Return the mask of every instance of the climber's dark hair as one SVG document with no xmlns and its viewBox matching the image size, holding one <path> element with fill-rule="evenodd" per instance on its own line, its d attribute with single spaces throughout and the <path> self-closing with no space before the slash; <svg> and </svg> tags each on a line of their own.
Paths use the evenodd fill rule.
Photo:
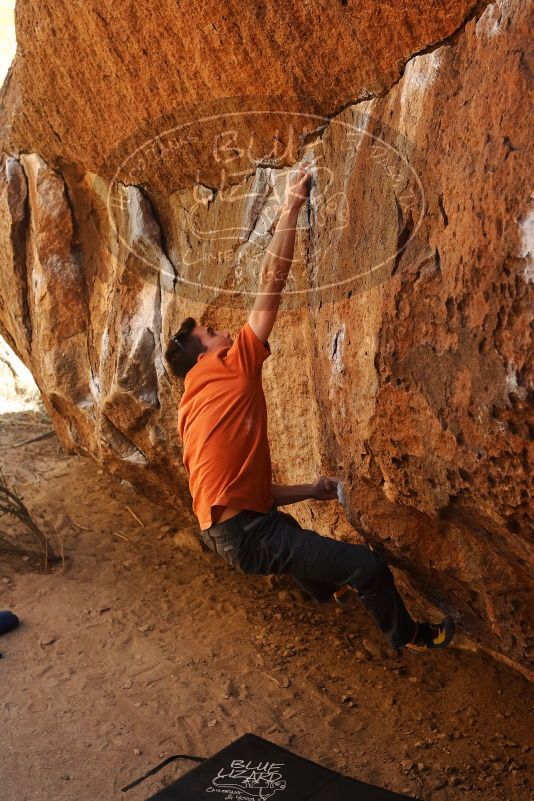
<svg viewBox="0 0 534 801">
<path fill-rule="evenodd" d="M 194 318 L 188 317 L 182 322 L 178 331 L 172 336 L 167 345 L 165 353 L 165 358 L 169 365 L 172 373 L 177 377 L 184 378 L 188 372 L 196 363 L 199 354 L 207 350 L 197 335 L 191 334 L 197 324 Z"/>
</svg>

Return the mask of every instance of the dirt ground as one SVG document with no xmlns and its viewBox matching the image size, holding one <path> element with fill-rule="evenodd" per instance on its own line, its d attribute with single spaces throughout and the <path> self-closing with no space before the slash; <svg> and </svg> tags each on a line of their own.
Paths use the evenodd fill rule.
<svg viewBox="0 0 534 801">
<path fill-rule="evenodd" d="M 45 574 L 35 560 L 0 553 L 0 608 L 17 612 L 22 626 L 0 638 L 1 801 L 109 801 L 120 798 L 141 801 L 194 766 L 175 762 L 124 795 L 119 789 L 174 752 L 208 757 L 245 732 L 253 732 L 310 759 L 361 780 L 431 801 L 528 801 L 529 795 L 530 736 L 534 728 L 531 685 L 521 676 L 483 654 L 454 649 L 438 655 L 397 654 L 383 645 L 381 637 L 355 598 L 347 610 L 330 603 L 317 607 L 286 578 L 247 577 L 231 569 L 210 553 L 175 545 L 176 519 L 103 472 L 90 460 L 64 454 L 55 436 L 17 447 L 12 446 L 50 429 L 46 419 L 28 411 L 1 416 L 0 462 L 34 513 L 58 528 L 66 561 Z"/>
</svg>

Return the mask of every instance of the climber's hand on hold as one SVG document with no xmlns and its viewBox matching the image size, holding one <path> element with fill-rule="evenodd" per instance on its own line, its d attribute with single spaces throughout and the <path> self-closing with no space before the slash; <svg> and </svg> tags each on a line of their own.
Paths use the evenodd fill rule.
<svg viewBox="0 0 534 801">
<path fill-rule="evenodd" d="M 285 203 L 287 207 L 298 210 L 306 200 L 311 186 L 312 177 L 309 168 L 305 167 L 299 167 L 291 173 L 289 181 L 286 199 Z"/>
<path fill-rule="evenodd" d="M 324 476 L 320 476 L 312 486 L 313 498 L 317 500 L 331 500 L 338 499 L 337 489 L 338 483 L 338 479 Z"/>
</svg>

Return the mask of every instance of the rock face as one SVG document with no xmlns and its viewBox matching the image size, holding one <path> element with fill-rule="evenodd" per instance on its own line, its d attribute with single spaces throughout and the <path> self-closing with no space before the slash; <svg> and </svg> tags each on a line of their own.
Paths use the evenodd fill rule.
<svg viewBox="0 0 534 801">
<path fill-rule="evenodd" d="M 186 315 L 237 331 L 253 301 L 258 270 L 280 208 L 288 168 L 303 156 L 312 166 L 316 182 L 308 205 L 302 209 L 295 261 L 271 342 L 273 355 L 264 368 L 275 482 L 302 483 L 324 473 L 342 478 L 348 522 L 336 503 L 291 508 L 304 525 L 343 538 L 363 536 L 402 569 L 413 599 L 454 612 L 468 637 L 526 670 L 532 669 L 532 643 L 528 628 L 533 559 L 529 503 L 532 430 L 529 415 L 529 330 L 534 274 L 534 199 L 530 183 L 532 152 L 525 102 L 531 89 L 530 10 L 522 0 L 396 4 L 291 2 L 258 10 L 239 3 L 177 5 L 163 0 L 150 8 L 108 2 L 70 14 L 68 5 L 48 0 L 36 12 L 31 2 L 17 3 L 19 52 L 3 89 L 0 242 L 0 331 L 33 373 L 58 432 L 67 447 L 93 457 L 158 503 L 172 504 L 190 525 L 191 505 L 175 427 L 181 384 L 168 375 L 162 355 L 167 339 Z"/>
<path fill-rule="evenodd" d="M 452 34 L 476 8 L 474 0 L 444 0 L 434 9 L 424 0 L 414 0 L 407 4 L 310 0 L 246 4 L 238 0 L 191 0 L 181 3 L 165 0 L 152 4 L 110 0 L 79 4 L 74 15 L 69 0 L 46 0 L 37 7 L 28 0 L 18 0 L 16 18 L 19 53 L 3 92 L 6 108 L 0 129 L 6 148 L 37 152 L 50 163 L 80 165 L 84 170 L 98 171 L 119 142 L 178 108 L 181 122 L 191 103 L 196 110 L 200 100 L 222 101 L 220 109 L 230 111 L 229 98 L 252 97 L 254 110 L 270 98 L 293 98 L 298 111 L 331 114 L 352 100 L 386 91 L 397 78 L 410 55 Z M 174 190 L 194 181 L 199 163 L 208 156 L 205 147 L 193 145 L 162 165 Z M 157 181 L 154 167 L 145 177 L 153 187 Z M 286 102 L 273 104 L 275 108 L 287 108 Z"/>
</svg>

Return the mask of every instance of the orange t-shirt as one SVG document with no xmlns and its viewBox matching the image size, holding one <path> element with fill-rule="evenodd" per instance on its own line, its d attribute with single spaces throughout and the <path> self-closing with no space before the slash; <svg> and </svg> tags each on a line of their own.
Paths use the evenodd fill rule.
<svg viewBox="0 0 534 801">
<path fill-rule="evenodd" d="M 193 501 L 193 509 L 202 531 L 212 526 L 212 506 L 227 506 L 266 513 L 273 504 L 271 459 L 267 434 L 267 410 L 262 384 L 261 367 L 271 353 L 269 344 L 261 341 L 247 322 L 240 330 L 231 347 L 223 347 L 208 353 L 189 370 L 186 376 L 178 414 L 178 431 L 183 443 L 183 463 L 189 478 L 189 485 Z"/>
</svg>

